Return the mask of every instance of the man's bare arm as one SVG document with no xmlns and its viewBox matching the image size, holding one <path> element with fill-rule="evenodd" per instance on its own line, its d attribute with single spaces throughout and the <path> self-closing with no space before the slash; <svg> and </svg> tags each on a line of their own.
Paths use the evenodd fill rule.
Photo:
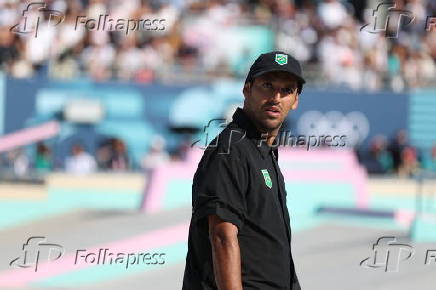
<svg viewBox="0 0 436 290">
<path fill-rule="evenodd" d="M 211 215 L 208 217 L 209 229 L 209 237 L 212 248 L 213 266 L 216 283 L 219 290 L 243 290 L 242 286 L 240 249 L 237 235 L 238 233 L 238 228 L 231 223 L 223 221 L 216 215 Z"/>
</svg>

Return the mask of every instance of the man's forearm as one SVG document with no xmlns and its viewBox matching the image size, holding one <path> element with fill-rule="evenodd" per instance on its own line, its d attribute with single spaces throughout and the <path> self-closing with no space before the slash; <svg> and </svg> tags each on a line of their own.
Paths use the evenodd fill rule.
<svg viewBox="0 0 436 290">
<path fill-rule="evenodd" d="M 221 237 L 218 235 L 212 235 L 211 240 L 214 272 L 218 290 L 242 290 L 241 267 L 240 249 L 237 237 Z"/>
</svg>

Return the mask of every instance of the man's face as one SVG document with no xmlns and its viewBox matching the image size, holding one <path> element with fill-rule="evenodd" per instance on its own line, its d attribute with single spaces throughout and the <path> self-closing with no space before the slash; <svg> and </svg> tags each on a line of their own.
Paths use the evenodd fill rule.
<svg viewBox="0 0 436 290">
<path fill-rule="evenodd" d="M 294 76 L 286 72 L 277 71 L 263 74 L 250 83 L 246 83 L 243 90 L 245 100 L 244 103 L 244 109 L 250 116 L 256 124 L 256 126 L 263 131 L 270 132 L 279 128 L 287 116 L 290 110 L 296 109 L 298 105 L 298 81 Z"/>
</svg>

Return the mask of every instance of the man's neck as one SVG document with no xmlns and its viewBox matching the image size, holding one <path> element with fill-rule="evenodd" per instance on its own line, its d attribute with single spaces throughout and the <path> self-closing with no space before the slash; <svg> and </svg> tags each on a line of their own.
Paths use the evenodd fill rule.
<svg viewBox="0 0 436 290">
<path fill-rule="evenodd" d="M 280 126 L 277 128 L 270 130 L 268 130 L 258 125 L 258 124 L 247 110 L 243 109 L 244 111 L 247 115 L 256 128 L 262 135 L 262 139 L 264 139 L 265 134 L 267 135 L 266 139 L 267 141 L 267 145 L 271 147 L 275 139 L 278 134 L 279 130 L 281 126 Z"/>
</svg>

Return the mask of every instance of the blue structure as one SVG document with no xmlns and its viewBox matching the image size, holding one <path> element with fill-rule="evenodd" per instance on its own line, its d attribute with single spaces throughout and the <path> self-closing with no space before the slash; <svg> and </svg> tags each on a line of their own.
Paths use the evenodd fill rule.
<svg viewBox="0 0 436 290">
<path fill-rule="evenodd" d="M 209 142 L 221 129 L 218 122 L 209 122 L 215 119 L 223 120 L 229 117 L 236 106 L 243 106 L 242 81 L 217 81 L 208 85 L 177 85 L 118 83 L 97 83 L 87 80 L 77 80 L 70 82 L 62 82 L 45 79 L 15 79 L 2 76 L 0 80 L 0 130 L 5 134 L 50 120 L 60 120 L 62 125 L 61 134 L 54 140 L 48 140 L 54 146 L 57 157 L 61 160 L 67 155 L 71 144 L 78 141 L 84 143 L 90 152 L 94 153 L 98 142 L 104 137 L 118 137 L 125 141 L 130 155 L 138 166 L 140 159 L 148 151 L 153 135 L 158 134 L 167 139 L 167 148 L 171 151 L 176 150 L 183 136 L 174 133 L 174 129 L 190 129 L 194 134 L 190 140 L 201 140 L 207 132 Z M 299 108 L 290 114 L 284 128 L 298 134 L 309 134 L 317 131 L 310 127 L 322 125 L 319 129 L 321 133 L 338 134 L 345 133 L 357 136 L 361 145 L 366 146 L 375 135 L 380 134 L 390 137 L 399 129 L 409 129 L 413 145 L 429 149 L 436 136 L 436 127 L 434 91 L 421 91 L 410 93 L 376 92 L 324 89 L 317 89 L 306 87 L 300 98 Z M 72 123 L 62 119 L 62 114 L 66 104 L 75 99 L 97 100 L 102 106 L 104 111 L 104 118 L 98 124 L 88 125 Z M 205 127 L 210 123 L 210 129 Z"/>
</svg>

